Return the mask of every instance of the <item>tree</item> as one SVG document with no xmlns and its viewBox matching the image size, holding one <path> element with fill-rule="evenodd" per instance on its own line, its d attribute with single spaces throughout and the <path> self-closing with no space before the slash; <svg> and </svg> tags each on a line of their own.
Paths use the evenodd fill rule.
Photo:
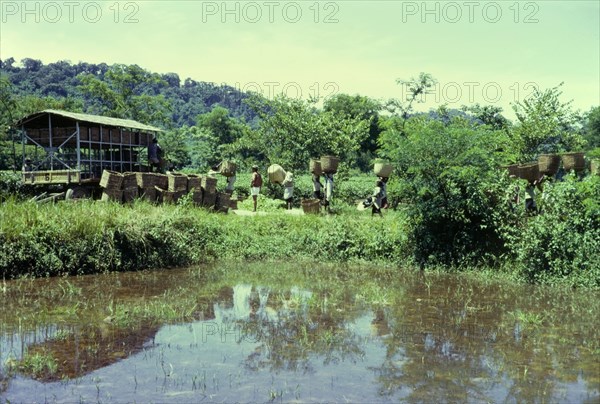
<svg viewBox="0 0 600 404">
<path fill-rule="evenodd" d="M 392 99 L 388 101 L 385 107 L 387 110 L 393 113 L 399 113 L 403 120 L 402 126 L 403 128 L 413 109 L 413 104 L 415 103 L 424 102 L 424 95 L 431 93 L 430 89 L 436 85 L 437 81 L 431 74 L 427 73 L 421 72 L 417 78 L 412 78 L 408 80 L 397 79 L 396 83 L 407 88 L 401 92 L 405 95 L 403 100 L 396 99 Z"/>
<path fill-rule="evenodd" d="M 379 112 L 383 107 L 380 103 L 368 97 L 358 95 L 352 96 L 345 94 L 339 94 L 325 101 L 323 110 L 326 112 L 332 112 L 338 115 L 342 115 L 352 119 L 358 119 L 366 122 L 369 126 L 368 136 L 361 142 L 359 150 L 357 154 L 357 164 L 362 171 L 367 171 L 370 167 L 371 161 L 374 157 L 378 146 L 377 141 L 382 130 L 379 125 Z"/>
<path fill-rule="evenodd" d="M 171 104 L 157 91 L 168 84 L 157 74 L 148 72 L 136 65 L 125 65 L 115 64 L 104 74 L 104 81 L 92 74 L 82 74 L 78 76 L 81 82 L 80 90 L 97 101 L 91 107 L 93 113 L 134 120 L 144 123 L 152 124 L 168 128 L 171 124 L 170 112 Z"/>
<path fill-rule="evenodd" d="M 511 207 L 506 193 L 512 189 L 508 184 L 506 176 L 501 176 L 497 167 L 505 158 L 500 150 L 509 149 L 510 140 L 506 132 L 494 130 L 487 126 L 476 124 L 463 117 L 455 117 L 448 123 L 422 115 L 409 118 L 404 127 L 404 135 L 382 143 L 382 151 L 394 164 L 400 184 L 394 191 L 404 200 L 410 201 L 407 212 L 411 219 L 416 261 L 421 264 L 446 264 L 455 265 L 491 263 L 505 248 L 500 230 L 504 223 L 514 217 L 515 213 Z"/>
<path fill-rule="evenodd" d="M 164 153 L 164 159 L 167 160 L 174 169 L 180 169 L 190 164 L 190 159 L 187 142 L 188 138 L 187 127 L 168 130 L 160 134 L 160 140 L 159 142 Z"/>
<path fill-rule="evenodd" d="M 580 118 L 571 109 L 570 102 L 565 103 L 560 100 L 562 83 L 557 86 L 543 91 L 536 88 L 530 97 L 513 105 L 513 109 L 517 117 L 518 123 L 513 129 L 512 135 L 522 161 L 535 160 L 540 153 L 554 153 L 574 150 L 582 148 L 585 143 L 583 137 L 578 133 L 577 124 Z"/>
<path fill-rule="evenodd" d="M 487 125 L 496 130 L 508 130 L 512 123 L 505 117 L 502 114 L 503 109 L 501 107 L 490 105 L 481 106 L 481 105 L 477 103 L 471 106 L 462 106 L 462 110 L 471 114 L 483 124 Z"/>
<path fill-rule="evenodd" d="M 590 109 L 590 111 L 586 114 L 583 129 L 584 136 L 587 143 L 588 149 L 596 148 L 600 147 L 600 106 L 597 106 Z"/>
<path fill-rule="evenodd" d="M 257 153 L 263 153 L 269 162 L 280 164 L 289 170 L 307 169 L 310 158 L 328 154 L 336 155 L 343 161 L 354 163 L 352 159 L 354 153 L 359 150 L 361 142 L 365 139 L 368 133 L 368 122 L 359 119 L 342 116 L 331 111 L 324 111 L 316 109 L 313 105 L 305 101 L 287 98 L 281 94 L 271 101 L 259 96 L 249 98 L 249 104 L 261 119 L 257 130 L 248 132 L 238 143 L 240 149 L 246 147 Z"/>
<path fill-rule="evenodd" d="M 208 113 L 199 115 L 197 118 L 197 126 L 206 129 L 215 136 L 219 144 L 227 144 L 232 143 L 240 137 L 243 131 L 240 121 L 230 116 L 229 110 L 220 106 L 216 106 Z"/>
</svg>

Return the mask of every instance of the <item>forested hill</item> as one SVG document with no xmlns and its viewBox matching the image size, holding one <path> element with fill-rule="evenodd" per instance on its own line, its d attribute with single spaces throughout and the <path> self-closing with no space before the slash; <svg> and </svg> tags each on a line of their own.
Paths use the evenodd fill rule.
<svg viewBox="0 0 600 404">
<path fill-rule="evenodd" d="M 0 74 L 8 79 L 12 85 L 12 91 L 18 96 L 50 97 L 55 100 L 62 100 L 67 109 L 96 114 L 106 114 L 108 110 L 115 110 L 114 106 L 106 105 L 111 99 L 109 91 L 129 90 L 132 96 L 138 96 L 142 102 L 144 96 L 163 96 L 164 116 L 161 120 L 162 126 L 179 127 L 186 125 L 195 126 L 197 115 L 209 112 L 216 104 L 228 109 L 231 117 L 242 118 L 249 123 L 256 115 L 242 100 L 248 95 L 230 86 L 198 81 L 188 78 L 182 80 L 177 73 L 152 73 L 136 65 L 109 65 L 105 63 L 96 64 L 83 62 L 73 64 L 68 61 L 58 61 L 54 63 L 44 64 L 39 60 L 26 58 L 19 63 L 12 58 L 0 60 Z M 106 86 L 97 85 L 105 82 Z"/>
</svg>

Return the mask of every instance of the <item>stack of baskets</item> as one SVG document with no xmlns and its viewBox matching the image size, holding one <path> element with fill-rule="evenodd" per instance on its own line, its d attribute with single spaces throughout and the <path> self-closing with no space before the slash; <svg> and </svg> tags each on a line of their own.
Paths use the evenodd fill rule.
<svg viewBox="0 0 600 404">
<path fill-rule="evenodd" d="M 217 178 L 211 176 L 187 175 L 172 173 L 167 174 L 140 172 L 131 172 L 121 173 L 108 170 L 104 170 L 100 183 L 103 189 L 102 200 L 107 201 L 130 202 L 140 197 L 152 202 L 165 203 L 176 203 L 184 195 L 191 193 L 194 204 L 227 213 L 232 206 L 231 194 L 217 192 Z"/>
<path fill-rule="evenodd" d="M 104 201 L 116 201 L 121 202 L 123 197 L 123 193 L 121 188 L 123 181 L 123 176 L 121 173 L 109 170 L 104 170 L 100 181 L 100 185 L 103 189 L 101 200 Z"/>
<path fill-rule="evenodd" d="M 303 199 L 301 202 L 302 209 L 305 214 L 319 214 L 320 210 L 320 200 L 318 199 Z"/>
<path fill-rule="evenodd" d="M 139 189 L 139 195 L 144 199 L 150 202 L 156 202 L 158 199 L 158 193 L 157 188 L 162 190 L 168 188 L 168 179 L 166 175 L 158 173 L 145 173 L 136 173 L 137 185 Z"/>
<path fill-rule="evenodd" d="M 188 177 L 182 174 L 169 173 L 167 174 L 168 184 L 168 191 L 173 192 L 178 192 L 187 191 L 188 181 Z"/>
<path fill-rule="evenodd" d="M 210 176 L 206 175 L 201 178 L 202 200 L 202 207 L 212 208 L 216 204 L 217 194 L 216 187 L 217 183 L 217 179 Z"/>
<path fill-rule="evenodd" d="M 131 172 L 123 173 L 123 179 L 121 187 L 123 192 L 122 197 L 123 202 L 133 202 L 138 196 L 137 176 L 136 173 Z"/>
<path fill-rule="evenodd" d="M 198 175 L 190 174 L 187 178 L 187 192 L 192 194 L 192 200 L 196 206 L 202 206 L 202 189 L 201 184 L 202 180 L 202 176 Z"/>
<path fill-rule="evenodd" d="M 219 212 L 227 213 L 230 207 L 230 202 L 231 198 L 230 194 L 222 192 L 218 192 L 220 193 L 217 193 L 217 199 L 215 205 L 215 210 Z"/>
</svg>

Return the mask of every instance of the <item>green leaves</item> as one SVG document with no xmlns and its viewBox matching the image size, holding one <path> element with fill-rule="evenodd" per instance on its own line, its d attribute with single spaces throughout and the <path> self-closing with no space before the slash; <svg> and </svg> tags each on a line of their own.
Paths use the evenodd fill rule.
<svg viewBox="0 0 600 404">
<path fill-rule="evenodd" d="M 527 161 L 535 159 L 540 153 L 554 153 L 575 150 L 582 148 L 585 142 L 576 127 L 580 118 L 571 110 L 570 102 L 564 103 L 559 100 L 562 93 L 560 89 L 561 85 L 542 91 L 536 88 L 531 96 L 523 101 L 519 101 L 512 107 L 519 121 L 512 133 L 514 140 L 519 149 L 521 161 Z"/>
<path fill-rule="evenodd" d="M 111 66 L 102 78 L 90 73 L 77 75 L 81 83 L 79 90 L 96 101 L 91 113 L 134 120 L 144 123 L 167 127 L 171 126 L 171 103 L 158 91 L 168 83 L 157 74 L 148 72 L 136 65 L 128 65 L 116 64 Z"/>
<path fill-rule="evenodd" d="M 423 265 L 432 264 L 466 265 L 490 263 L 505 250 L 499 229 L 500 225 L 494 213 L 499 210 L 508 222 L 513 217 L 508 213 L 509 207 L 502 188 L 509 186 L 507 180 L 496 167 L 502 158 L 501 149 L 510 149 L 506 132 L 493 130 L 490 126 L 474 124 L 461 117 L 453 118 L 447 123 L 422 117 L 412 117 L 405 123 L 404 134 L 381 146 L 383 151 L 397 166 L 397 174 L 405 185 L 395 188 L 404 194 L 399 198 L 411 202 L 407 212 L 413 224 L 413 236 L 415 240 L 415 259 Z"/>
<path fill-rule="evenodd" d="M 257 133 L 251 134 L 253 146 L 257 150 L 262 151 L 269 162 L 277 163 L 290 170 L 305 169 L 310 158 L 328 154 L 334 154 L 343 160 L 359 149 L 361 143 L 367 136 L 369 123 L 357 117 L 353 118 L 343 114 L 336 114 L 332 111 L 320 111 L 306 101 L 291 99 L 281 95 L 272 100 L 267 100 L 260 97 L 254 97 L 249 100 L 249 104 L 261 119 Z"/>
</svg>

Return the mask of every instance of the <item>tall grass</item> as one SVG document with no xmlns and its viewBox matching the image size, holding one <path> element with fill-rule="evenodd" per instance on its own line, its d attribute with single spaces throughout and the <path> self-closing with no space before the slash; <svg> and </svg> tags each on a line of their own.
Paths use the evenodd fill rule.
<svg viewBox="0 0 600 404">
<path fill-rule="evenodd" d="M 6 279 L 25 276 L 49 276 L 182 266 L 205 262 L 220 258 L 248 260 L 309 258 L 325 262 L 361 260 L 398 263 L 406 262 L 410 255 L 403 214 L 391 211 L 384 219 L 372 217 L 365 211 L 362 215 L 296 216 L 276 212 L 257 216 L 218 215 L 192 206 L 170 205 L 155 206 L 142 201 L 127 206 L 89 201 L 40 205 L 9 200 L 4 203 L 0 211 L 0 275 Z"/>
</svg>

